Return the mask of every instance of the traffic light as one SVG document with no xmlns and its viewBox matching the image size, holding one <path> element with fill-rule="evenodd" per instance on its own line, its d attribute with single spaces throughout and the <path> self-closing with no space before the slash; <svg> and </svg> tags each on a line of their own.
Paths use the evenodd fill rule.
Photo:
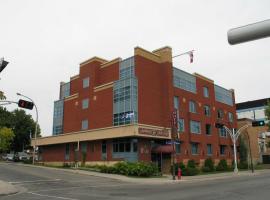
<svg viewBox="0 0 270 200">
<path fill-rule="evenodd" d="M 6 61 L 2 58 L 0 61 L 0 74 L 5 67 L 6 67 L 9 62 Z"/>
<path fill-rule="evenodd" d="M 220 123 L 219 123 L 215 123 L 215 127 L 217 128 L 221 128 L 225 125 Z"/>
<path fill-rule="evenodd" d="M 253 127 L 260 126 L 265 126 L 265 121 L 263 120 L 259 120 L 261 121 L 253 121 L 252 124 Z"/>
<path fill-rule="evenodd" d="M 34 105 L 32 102 L 27 101 L 20 99 L 18 103 L 18 105 L 19 107 L 32 110 Z"/>
</svg>

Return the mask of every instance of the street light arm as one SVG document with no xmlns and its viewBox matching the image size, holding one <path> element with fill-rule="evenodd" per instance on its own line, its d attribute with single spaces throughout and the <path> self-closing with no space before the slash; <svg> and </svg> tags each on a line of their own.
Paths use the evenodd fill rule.
<svg viewBox="0 0 270 200">
<path fill-rule="evenodd" d="M 232 139 L 234 136 L 230 129 L 224 125 L 223 127 L 224 127 L 227 133 L 229 133 L 229 134 L 231 137 Z"/>
<path fill-rule="evenodd" d="M 249 125 L 250 124 L 247 124 L 243 126 L 236 132 L 236 138 L 237 140 L 243 130 L 247 128 Z"/>
</svg>

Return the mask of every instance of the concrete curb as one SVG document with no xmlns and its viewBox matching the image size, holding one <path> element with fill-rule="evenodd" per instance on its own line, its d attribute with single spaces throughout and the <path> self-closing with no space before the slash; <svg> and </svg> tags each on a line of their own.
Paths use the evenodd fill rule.
<svg viewBox="0 0 270 200">
<path fill-rule="evenodd" d="M 69 169 L 57 168 L 42 166 L 32 165 L 22 164 L 18 164 L 29 167 L 43 168 L 51 170 L 56 170 L 74 173 L 77 174 L 85 175 L 104 178 L 112 179 L 121 181 L 126 182 L 140 184 L 172 184 L 184 182 L 197 182 L 214 180 L 223 179 L 234 178 L 246 176 L 254 176 L 259 175 L 265 173 L 269 173 L 270 169 L 258 170 L 254 173 L 252 173 L 249 171 L 244 171 L 237 173 L 239 174 L 235 174 L 232 172 L 227 172 L 215 174 L 211 174 L 194 176 L 186 176 L 181 178 L 183 179 L 179 180 L 172 180 L 170 175 L 166 177 L 160 178 L 137 178 L 129 177 L 121 175 L 113 174 L 108 174 L 76 169 Z"/>
<path fill-rule="evenodd" d="M 1 181 L 0 179 L 0 197 L 2 196 L 14 194 L 19 192 L 19 189 L 14 186 L 11 184 L 7 182 Z"/>
</svg>

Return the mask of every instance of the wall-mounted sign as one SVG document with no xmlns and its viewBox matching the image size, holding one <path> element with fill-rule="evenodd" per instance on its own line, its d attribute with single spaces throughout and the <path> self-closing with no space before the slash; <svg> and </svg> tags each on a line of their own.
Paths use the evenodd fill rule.
<svg viewBox="0 0 270 200">
<path fill-rule="evenodd" d="M 153 136 L 169 137 L 169 131 L 165 129 L 161 130 L 150 129 L 146 128 L 139 128 L 138 131 L 139 134 Z"/>
</svg>

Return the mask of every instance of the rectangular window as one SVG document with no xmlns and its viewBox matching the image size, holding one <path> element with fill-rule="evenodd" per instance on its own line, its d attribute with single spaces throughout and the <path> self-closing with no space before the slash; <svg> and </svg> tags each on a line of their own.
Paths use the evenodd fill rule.
<svg viewBox="0 0 270 200">
<path fill-rule="evenodd" d="M 206 135 L 211 135 L 212 133 L 211 124 L 206 124 L 205 129 L 206 127 Z"/>
<path fill-rule="evenodd" d="M 113 153 L 126 152 L 137 152 L 137 140 L 133 139 L 134 140 L 126 139 L 117 139 L 113 141 Z"/>
<path fill-rule="evenodd" d="M 226 151 L 226 146 L 224 145 L 220 145 L 220 155 L 225 155 Z"/>
<path fill-rule="evenodd" d="M 179 97 L 175 96 L 174 97 L 174 109 L 179 110 Z"/>
<path fill-rule="evenodd" d="M 81 145 L 81 151 L 82 153 L 86 153 L 87 151 L 87 142 L 82 142 Z"/>
<path fill-rule="evenodd" d="M 179 69 L 173 68 L 173 79 L 174 87 L 175 87 L 194 93 L 196 93 L 196 80 L 195 76 L 183 71 Z"/>
<path fill-rule="evenodd" d="M 199 152 L 198 145 L 199 147 L 198 143 L 191 143 L 191 151 L 192 155 L 197 155 Z"/>
<path fill-rule="evenodd" d="M 65 149 L 65 160 L 69 160 L 70 158 L 70 144 L 66 144 Z"/>
<path fill-rule="evenodd" d="M 88 120 L 86 119 L 87 120 L 83 120 L 81 124 L 81 129 L 83 130 L 87 130 L 88 128 Z"/>
<path fill-rule="evenodd" d="M 175 152 L 178 154 L 182 153 L 181 152 L 181 146 L 180 142 L 176 142 L 175 145 Z"/>
<path fill-rule="evenodd" d="M 83 99 L 82 102 L 82 109 L 87 109 L 89 105 L 89 99 L 87 98 L 88 99 Z"/>
<path fill-rule="evenodd" d="M 107 153 L 107 145 L 106 141 L 102 141 L 102 153 L 105 154 Z"/>
<path fill-rule="evenodd" d="M 212 155 L 212 144 L 207 144 L 207 155 Z"/>
<path fill-rule="evenodd" d="M 200 134 L 201 132 L 201 127 L 200 122 L 194 121 L 191 120 L 190 123 L 190 131 L 191 133 Z"/>
<path fill-rule="evenodd" d="M 208 98 L 209 96 L 209 91 L 208 87 L 203 87 L 203 93 L 204 97 Z"/>
<path fill-rule="evenodd" d="M 227 136 L 226 131 L 224 127 L 222 127 L 218 129 L 220 137 L 221 136 L 222 137 L 226 137 Z"/>
<path fill-rule="evenodd" d="M 222 119 L 224 117 L 224 113 L 223 110 L 219 109 L 217 111 L 217 117 L 218 119 Z"/>
<path fill-rule="evenodd" d="M 233 114 L 230 112 L 228 112 L 228 118 L 229 122 L 233 122 L 234 118 L 233 119 Z"/>
<path fill-rule="evenodd" d="M 205 105 L 204 108 L 204 112 L 205 116 L 210 116 L 210 107 L 207 105 Z"/>
<path fill-rule="evenodd" d="M 180 118 L 179 120 L 178 118 L 178 132 L 184 132 L 184 119 Z"/>
<path fill-rule="evenodd" d="M 89 87 L 89 79 L 90 81 L 89 77 L 85 78 L 83 80 L 83 88 L 85 88 Z"/>
<path fill-rule="evenodd" d="M 227 105 L 231 105 L 232 107 L 233 103 L 233 92 L 231 91 L 216 85 L 214 85 L 215 95 L 215 97 L 216 101 L 227 104 Z"/>
<path fill-rule="evenodd" d="M 196 105 L 194 101 L 189 101 L 189 112 L 196 113 Z"/>
</svg>

